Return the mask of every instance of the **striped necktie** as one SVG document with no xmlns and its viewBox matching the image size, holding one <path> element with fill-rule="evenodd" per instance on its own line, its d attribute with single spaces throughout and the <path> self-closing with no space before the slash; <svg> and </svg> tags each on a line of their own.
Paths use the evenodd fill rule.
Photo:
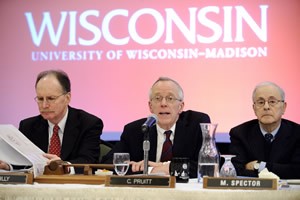
<svg viewBox="0 0 300 200">
<path fill-rule="evenodd" d="M 165 131 L 166 138 L 163 145 L 161 159 L 160 158 L 161 162 L 163 162 L 170 161 L 172 158 L 172 143 L 170 139 L 170 136 L 172 132 L 171 130 L 167 130 L 169 131 Z"/>
</svg>

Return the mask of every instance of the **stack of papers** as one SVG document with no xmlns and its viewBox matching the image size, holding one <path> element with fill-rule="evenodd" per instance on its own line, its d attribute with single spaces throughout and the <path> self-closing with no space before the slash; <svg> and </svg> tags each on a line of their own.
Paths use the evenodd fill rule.
<svg viewBox="0 0 300 200">
<path fill-rule="evenodd" d="M 4 161 L 10 164 L 18 166 L 32 166 L 35 177 L 43 174 L 45 165 L 47 164 L 47 159 L 42 155 L 45 153 L 34 144 L 15 127 L 12 125 L 0 125 L 0 160 Z M 27 171 L 25 169 L 20 171 Z M 3 170 L 0 171 L 3 172 Z"/>
</svg>

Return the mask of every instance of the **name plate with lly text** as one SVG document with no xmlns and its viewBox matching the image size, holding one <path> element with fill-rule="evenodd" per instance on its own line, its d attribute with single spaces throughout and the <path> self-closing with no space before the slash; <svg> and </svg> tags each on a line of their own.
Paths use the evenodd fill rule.
<svg viewBox="0 0 300 200">
<path fill-rule="evenodd" d="M 255 190 L 277 190 L 278 184 L 278 183 L 277 179 L 257 178 L 243 178 L 223 177 L 203 177 L 203 188 L 210 189 L 241 189 L 246 190 L 244 189 Z"/>
<path fill-rule="evenodd" d="M 33 174 L 31 173 L 13 172 L 1 173 L 0 171 L 0 184 L 33 184 Z"/>
<path fill-rule="evenodd" d="M 175 188 L 176 178 L 173 176 L 164 176 L 144 175 L 136 175 L 120 176 L 113 175 L 109 176 L 106 176 L 105 186 L 112 187 L 123 187 L 148 187 L 167 188 Z"/>
</svg>

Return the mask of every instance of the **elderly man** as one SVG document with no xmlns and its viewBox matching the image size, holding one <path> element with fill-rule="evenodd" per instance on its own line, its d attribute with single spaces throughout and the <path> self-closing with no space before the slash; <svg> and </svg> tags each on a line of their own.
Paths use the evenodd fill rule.
<svg viewBox="0 0 300 200">
<path fill-rule="evenodd" d="M 246 122 L 231 129 L 230 134 L 231 143 L 230 148 L 231 153 L 237 156 L 231 160 L 236 168 L 238 175 L 243 176 L 251 176 L 256 177 L 260 171 L 266 168 L 277 175 L 282 179 L 300 179 L 300 125 L 294 122 L 282 118 L 287 106 L 285 99 L 285 93 L 279 86 L 271 82 L 263 82 L 256 86 L 253 92 L 253 109 L 257 119 Z"/>
<path fill-rule="evenodd" d="M 42 71 L 37 77 L 35 86 L 36 94 L 35 100 L 37 103 L 39 109 L 40 115 L 23 120 L 20 123 L 19 130 L 36 145 L 45 152 L 47 152 L 44 156 L 50 160 L 48 162 L 61 159 L 73 163 L 95 163 L 98 161 L 100 152 L 99 147 L 100 136 L 103 128 L 103 123 L 101 119 L 82 110 L 70 107 L 69 104 L 71 100 L 71 84 L 68 76 L 65 72 L 58 70 Z M 3 161 L 0 161 L 0 168 L 2 169 L 11 170 L 12 167 Z M 76 172 L 81 172 L 82 170 L 75 169 Z"/>
<path fill-rule="evenodd" d="M 192 111 L 183 111 L 184 107 L 184 97 L 182 87 L 175 81 L 166 77 L 161 77 L 153 84 L 150 90 L 148 104 L 150 112 L 156 115 L 158 119 L 156 125 L 151 128 L 149 132 L 150 149 L 149 152 L 149 165 L 151 168 L 148 172 L 155 173 L 160 173 L 169 174 L 169 168 L 171 157 L 187 157 L 190 161 L 190 178 L 197 178 L 197 166 L 198 156 L 202 143 L 202 135 L 199 123 L 209 123 L 210 119 L 208 115 L 204 113 Z M 142 172 L 144 169 L 143 161 L 144 157 L 143 145 L 144 135 L 141 130 L 141 127 L 146 120 L 145 117 L 125 125 L 124 130 L 119 141 L 108 155 L 104 157 L 103 161 L 107 163 L 112 163 L 113 152 L 126 152 L 130 154 L 131 166 L 132 172 Z M 170 144 L 169 151 L 164 151 L 164 143 L 166 142 Z"/>
</svg>

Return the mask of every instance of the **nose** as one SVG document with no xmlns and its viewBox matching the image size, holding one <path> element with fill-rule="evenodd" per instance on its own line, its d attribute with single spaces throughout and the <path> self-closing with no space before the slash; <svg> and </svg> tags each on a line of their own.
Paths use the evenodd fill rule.
<svg viewBox="0 0 300 200">
<path fill-rule="evenodd" d="M 268 110 L 269 108 L 270 110 L 270 106 L 267 100 L 266 102 L 265 100 L 264 109 Z"/>
<path fill-rule="evenodd" d="M 47 99 L 46 100 L 45 98 L 41 104 L 43 108 L 44 108 L 49 106 L 49 102 L 48 104 Z"/>
</svg>

